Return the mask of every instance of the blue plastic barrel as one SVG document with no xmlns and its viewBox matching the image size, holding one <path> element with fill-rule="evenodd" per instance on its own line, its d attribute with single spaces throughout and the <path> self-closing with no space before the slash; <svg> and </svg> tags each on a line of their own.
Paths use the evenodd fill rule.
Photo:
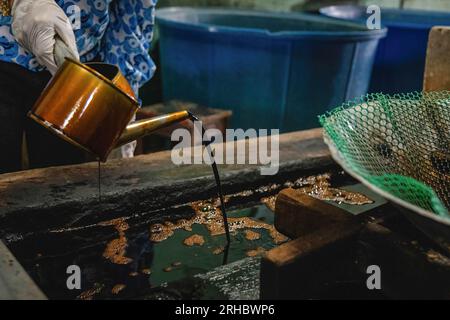
<svg viewBox="0 0 450 320">
<path fill-rule="evenodd" d="M 435 25 L 450 25 L 450 13 L 418 10 L 387 9 L 381 8 L 381 23 L 388 28 L 388 32 L 387 37 L 380 41 L 375 61 L 369 92 L 395 93 L 417 91 L 421 91 L 422 87 L 429 30 Z M 344 5 L 331 6 L 320 9 L 321 14 L 331 17 L 365 23 L 369 14 L 366 13 L 367 7 L 362 6 Z"/>
<path fill-rule="evenodd" d="M 157 14 L 160 36 L 160 51 L 163 86 L 164 100 L 179 99 L 213 107 L 233 110 L 232 128 L 278 128 L 285 132 L 318 126 L 317 115 L 348 100 L 366 93 L 368 86 L 378 41 L 386 34 L 386 30 L 371 31 L 357 24 L 315 15 L 282 13 L 275 13 L 222 9 L 169 8 L 160 10 Z"/>
</svg>

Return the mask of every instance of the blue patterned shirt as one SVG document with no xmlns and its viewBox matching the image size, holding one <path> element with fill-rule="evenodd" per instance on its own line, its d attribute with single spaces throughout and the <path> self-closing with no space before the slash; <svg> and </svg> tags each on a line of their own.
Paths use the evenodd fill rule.
<svg viewBox="0 0 450 320">
<path fill-rule="evenodd" d="M 118 65 L 121 70 L 136 92 L 145 82 L 151 78 L 155 70 L 155 66 L 148 52 L 153 34 L 155 7 L 157 0 L 55 0 L 67 15 L 73 25 L 81 62 L 87 62 L 97 58 L 104 62 Z M 0 17 L 0 60 L 18 64 L 33 71 L 40 71 L 46 69 L 39 64 L 34 56 L 19 45 L 14 38 L 11 31 L 11 17 Z"/>
</svg>

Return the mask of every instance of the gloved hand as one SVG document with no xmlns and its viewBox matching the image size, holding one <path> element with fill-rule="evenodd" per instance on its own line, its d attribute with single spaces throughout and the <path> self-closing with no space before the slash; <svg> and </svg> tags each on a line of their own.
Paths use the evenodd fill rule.
<svg viewBox="0 0 450 320">
<path fill-rule="evenodd" d="M 79 57 L 74 34 L 70 21 L 64 12 L 54 0 L 15 0 L 11 11 L 12 19 L 12 32 L 19 44 L 35 55 L 38 62 L 54 74 L 58 68 L 57 61 L 63 61 L 62 57 L 55 58 L 55 44 L 58 36 L 65 46 L 67 50 L 56 50 L 56 54 L 72 55 L 70 56 L 78 61 Z"/>
</svg>

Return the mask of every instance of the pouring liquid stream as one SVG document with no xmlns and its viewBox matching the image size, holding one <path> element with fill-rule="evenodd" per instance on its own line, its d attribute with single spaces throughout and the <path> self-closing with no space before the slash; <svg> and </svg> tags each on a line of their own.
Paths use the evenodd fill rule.
<svg viewBox="0 0 450 320">
<path fill-rule="evenodd" d="M 210 140 L 211 141 L 203 142 L 203 144 L 206 149 L 212 160 L 212 164 L 211 164 L 217 188 L 217 193 L 219 197 L 220 201 L 220 207 L 222 214 L 225 232 L 227 242 L 225 246 L 224 251 L 223 264 L 227 264 L 228 258 L 228 253 L 231 241 L 228 220 L 225 207 L 224 200 L 218 168 L 212 151 L 210 145 L 214 141 Z M 101 162 L 102 161 L 98 160 L 98 199 L 100 206 L 102 203 L 101 175 Z M 191 113 L 189 113 L 191 122 L 199 121 L 200 123 L 200 119 Z M 202 136 L 205 136 L 206 129 L 202 126 Z"/>
<path fill-rule="evenodd" d="M 210 146 L 213 141 L 212 140 L 205 142 L 202 143 L 206 149 L 212 160 L 212 164 L 211 164 L 216 184 L 217 188 L 217 193 L 219 197 L 220 201 L 220 207 L 222 214 L 225 232 L 226 238 L 227 243 L 224 249 L 223 264 L 227 264 L 228 258 L 228 253 L 231 241 L 228 220 L 226 212 L 224 199 L 221 184 L 220 177 L 214 155 L 212 151 Z M 200 119 L 191 113 L 189 111 L 189 115 L 192 122 L 200 122 Z M 206 130 L 202 124 L 202 137 L 205 137 Z"/>
<path fill-rule="evenodd" d="M 102 161 L 98 160 L 98 199 L 100 206 L 102 202 L 101 183 L 101 162 Z"/>
</svg>

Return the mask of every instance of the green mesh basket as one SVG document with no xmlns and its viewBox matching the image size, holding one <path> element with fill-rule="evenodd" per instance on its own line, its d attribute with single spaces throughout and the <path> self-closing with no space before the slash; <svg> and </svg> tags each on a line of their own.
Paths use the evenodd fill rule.
<svg viewBox="0 0 450 320">
<path fill-rule="evenodd" d="M 333 158 L 350 174 L 388 199 L 416 212 L 441 216 L 446 221 L 450 223 L 450 91 L 399 94 L 395 95 L 371 94 L 346 104 L 318 118 L 324 128 L 324 139 L 330 148 Z"/>
</svg>

